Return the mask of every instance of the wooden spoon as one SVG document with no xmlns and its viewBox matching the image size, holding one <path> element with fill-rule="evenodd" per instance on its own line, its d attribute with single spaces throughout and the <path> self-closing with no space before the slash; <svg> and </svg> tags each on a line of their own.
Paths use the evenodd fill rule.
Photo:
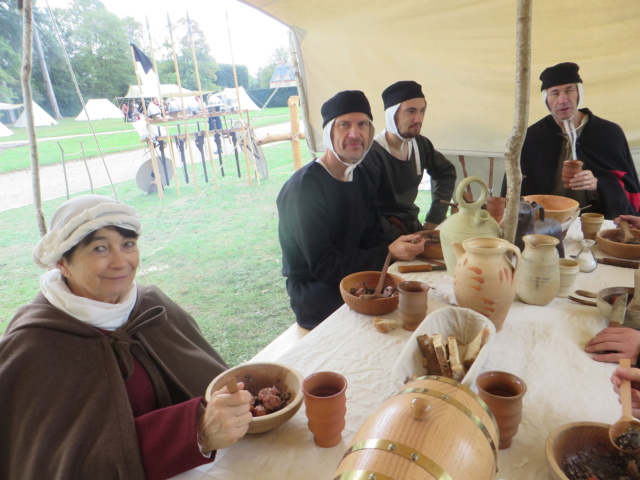
<svg viewBox="0 0 640 480">
<path fill-rule="evenodd" d="M 632 298 L 627 307 L 627 310 L 636 313 L 640 312 L 640 269 L 636 269 L 634 275 L 634 293 Z"/>
<path fill-rule="evenodd" d="M 597 298 L 598 294 L 597 293 L 584 290 L 576 290 L 574 293 L 581 296 L 589 298 Z"/>
<path fill-rule="evenodd" d="M 385 260 L 381 274 L 377 285 L 373 295 L 360 295 L 360 300 L 368 300 L 381 297 L 382 286 L 383 287 L 387 272 L 391 259 L 391 252 L 389 252 Z"/>
<path fill-rule="evenodd" d="M 622 229 L 624 233 L 623 243 L 628 243 L 632 241 L 636 239 L 630 231 L 628 223 L 625 219 L 620 221 L 620 226 Z"/>
<path fill-rule="evenodd" d="M 609 428 L 609 437 L 616 448 L 624 452 L 635 452 L 640 450 L 640 422 L 634 419 L 632 414 L 631 385 L 629 380 L 623 379 L 620 386 L 620 396 L 622 407 L 622 415 L 620 419 Z M 620 359 L 619 363 L 620 367 L 630 369 L 630 359 Z"/>
</svg>

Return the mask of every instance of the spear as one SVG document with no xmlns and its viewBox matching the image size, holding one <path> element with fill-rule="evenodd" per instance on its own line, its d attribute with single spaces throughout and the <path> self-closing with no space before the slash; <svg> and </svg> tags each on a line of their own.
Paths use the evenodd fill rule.
<svg viewBox="0 0 640 480">
<path fill-rule="evenodd" d="M 203 119 L 208 117 L 207 116 L 204 109 L 204 99 L 200 80 L 199 71 L 191 28 L 191 23 L 188 11 L 186 17 L 187 18 L 188 32 L 191 48 L 199 96 L 203 103 L 202 114 Z M 213 150 L 211 145 L 211 141 L 208 128 L 205 128 L 204 133 L 209 154 L 209 158 L 212 169 L 215 188 L 216 192 L 218 189 Z M 206 164 L 203 157 L 203 166 L 205 169 L 205 176 L 206 174 Z"/>
<path fill-rule="evenodd" d="M 240 124 L 242 133 L 243 145 L 243 150 L 247 169 L 249 185 L 252 186 L 251 171 L 249 161 L 249 156 L 247 150 L 247 138 L 243 120 L 242 119 L 242 115 L 241 102 L 237 77 L 236 67 L 234 59 L 228 15 L 228 12 L 225 7 L 225 14 L 226 18 L 232 64 L 232 68 L 238 105 L 238 111 L 240 119 Z M 247 111 L 247 125 L 249 125 L 249 116 Z"/>
<path fill-rule="evenodd" d="M 181 195 L 178 177 L 176 169 L 176 162 L 174 154 L 173 144 L 169 132 L 169 125 L 167 119 L 167 114 L 164 103 L 162 99 L 161 83 L 154 51 L 154 47 L 149 24 L 148 19 L 145 15 L 146 26 L 149 38 L 150 50 L 153 65 L 153 69 L 156 75 L 156 78 L 158 93 L 162 115 L 164 129 L 168 144 L 168 148 L 171 160 L 171 165 L 173 173 L 173 176 L 178 196 L 182 196 Z"/>
<path fill-rule="evenodd" d="M 168 25 L 173 57 L 174 65 L 181 103 L 182 113 L 184 121 L 185 133 L 185 139 L 188 148 L 196 195 L 198 192 L 198 188 L 193 155 L 191 144 L 189 141 L 189 136 L 188 121 L 185 108 L 180 76 L 175 45 L 172 32 L 172 26 L 169 15 L 167 14 Z"/>
</svg>

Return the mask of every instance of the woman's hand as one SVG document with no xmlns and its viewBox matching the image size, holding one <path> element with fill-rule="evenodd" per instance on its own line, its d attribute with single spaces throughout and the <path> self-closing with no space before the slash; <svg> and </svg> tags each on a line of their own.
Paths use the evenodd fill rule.
<svg viewBox="0 0 640 480">
<path fill-rule="evenodd" d="M 613 220 L 616 225 L 619 225 L 621 219 L 622 220 L 626 220 L 631 228 L 633 228 L 640 229 L 640 217 L 635 216 L 631 215 L 622 215 Z"/>
<path fill-rule="evenodd" d="M 596 353 L 593 357 L 595 361 L 618 363 L 620 358 L 629 358 L 634 366 L 637 362 L 640 351 L 640 332 L 634 329 L 623 327 L 607 327 L 586 343 L 585 351 L 589 353 Z M 602 353 L 604 352 L 614 352 L 612 353 Z"/>
<path fill-rule="evenodd" d="M 250 411 L 250 405 L 253 399 L 252 394 L 244 389 L 244 383 L 238 383 L 238 391 L 230 395 L 226 386 L 212 394 L 203 413 L 198 421 L 198 442 L 204 453 L 228 447 L 245 435 L 252 419 Z"/>
<path fill-rule="evenodd" d="M 389 245 L 388 249 L 392 256 L 393 260 L 409 261 L 413 260 L 416 256 L 424 251 L 424 244 L 426 239 L 422 235 L 414 234 L 401 236 Z"/>
<path fill-rule="evenodd" d="M 620 391 L 620 386 L 623 379 L 630 380 L 632 389 L 631 391 L 632 401 L 632 415 L 637 418 L 640 418 L 640 369 L 636 368 L 629 369 L 620 367 L 618 367 L 613 373 L 611 377 L 611 381 L 614 387 L 614 391 L 619 395 Z"/>
</svg>

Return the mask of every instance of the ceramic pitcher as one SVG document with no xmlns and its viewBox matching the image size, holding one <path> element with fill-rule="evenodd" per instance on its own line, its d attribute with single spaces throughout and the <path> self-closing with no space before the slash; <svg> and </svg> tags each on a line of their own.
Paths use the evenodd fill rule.
<svg viewBox="0 0 640 480">
<path fill-rule="evenodd" d="M 559 257 L 556 247 L 559 241 L 557 238 L 546 235 L 533 234 L 523 236 L 525 248 L 522 254 L 522 259 L 517 284 L 517 294 L 522 302 L 534 305 L 548 305 L 558 294 L 560 283 L 559 265 L 558 261 Z"/>
<path fill-rule="evenodd" d="M 480 236 L 501 238 L 501 230 L 498 224 L 487 211 L 482 209 L 488 194 L 488 188 L 481 178 L 474 176 L 469 176 L 461 181 L 455 190 L 455 199 L 459 206 L 459 211 L 446 219 L 439 227 L 443 254 L 448 274 L 453 275 L 456 264 L 456 254 L 451 246 L 455 242 L 460 242 L 468 238 Z M 463 197 L 463 191 L 472 183 L 478 183 L 480 187 L 480 196 L 474 203 L 467 203 Z"/>
<path fill-rule="evenodd" d="M 454 273 L 453 287 L 457 302 L 460 307 L 469 308 L 488 317 L 496 327 L 496 331 L 500 331 L 503 325 L 516 293 L 516 275 L 520 262 L 520 250 L 514 245 L 503 239 L 491 237 L 474 237 L 453 244 L 452 248 L 458 258 Z M 511 253 L 516 257 L 515 267 L 511 259 Z"/>
</svg>

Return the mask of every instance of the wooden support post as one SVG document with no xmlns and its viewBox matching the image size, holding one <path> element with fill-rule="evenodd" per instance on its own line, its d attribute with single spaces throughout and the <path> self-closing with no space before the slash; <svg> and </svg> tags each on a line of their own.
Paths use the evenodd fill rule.
<svg viewBox="0 0 640 480">
<path fill-rule="evenodd" d="M 291 96 L 288 100 L 288 105 L 290 110 L 291 138 L 291 144 L 293 156 L 294 170 L 298 170 L 303 166 L 301 154 L 300 139 L 299 106 L 299 96 Z"/>
</svg>

